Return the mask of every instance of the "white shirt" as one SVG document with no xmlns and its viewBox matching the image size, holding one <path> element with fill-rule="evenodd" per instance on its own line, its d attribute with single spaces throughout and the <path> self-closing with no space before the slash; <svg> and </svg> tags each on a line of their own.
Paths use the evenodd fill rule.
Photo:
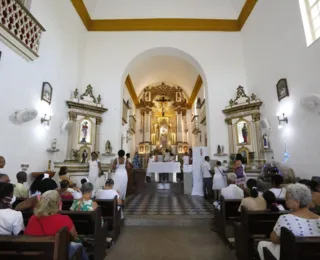
<svg viewBox="0 0 320 260">
<path fill-rule="evenodd" d="M 228 187 L 224 188 L 221 189 L 221 195 L 226 199 L 240 199 L 244 198 L 244 194 L 243 190 L 236 185 L 234 184 L 230 184 Z"/>
<path fill-rule="evenodd" d="M 157 162 L 163 162 L 163 156 L 162 155 L 158 155 L 157 158 Z"/>
<path fill-rule="evenodd" d="M 79 191 L 74 191 L 72 194 L 73 198 L 76 199 L 81 199 L 82 197 L 82 193 Z"/>
<path fill-rule="evenodd" d="M 119 195 L 117 191 L 112 189 L 107 189 L 109 190 L 103 189 L 105 190 L 98 190 L 96 196 L 97 199 L 114 199 L 114 198 L 116 195 L 118 200 L 119 199 Z"/>
<path fill-rule="evenodd" d="M 184 156 L 183 157 L 183 164 L 185 165 L 189 165 L 190 159 L 190 157 L 186 155 Z"/>
<path fill-rule="evenodd" d="M 205 161 L 201 164 L 201 171 L 204 179 L 205 178 L 210 178 L 213 176 L 210 173 L 211 167 L 209 162 Z"/>
<path fill-rule="evenodd" d="M 273 192 L 277 200 L 278 199 L 285 199 L 286 193 L 286 189 L 284 188 L 273 188 L 269 190 L 272 192 Z"/>
<path fill-rule="evenodd" d="M 17 235 L 22 231 L 25 229 L 22 214 L 21 212 L 10 209 L 1 209 L 0 212 L 0 235 Z"/>
</svg>

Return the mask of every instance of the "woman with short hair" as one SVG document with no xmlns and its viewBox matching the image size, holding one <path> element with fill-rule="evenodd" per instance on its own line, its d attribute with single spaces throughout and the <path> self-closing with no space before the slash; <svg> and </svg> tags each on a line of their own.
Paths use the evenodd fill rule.
<svg viewBox="0 0 320 260">
<path fill-rule="evenodd" d="M 34 215 L 30 218 L 27 226 L 25 230 L 25 235 L 36 236 L 55 236 L 59 231 L 62 227 L 67 227 L 72 241 L 77 241 L 78 235 L 73 223 L 69 216 L 65 215 L 58 214 L 59 210 L 59 205 L 61 204 L 59 192 L 55 190 L 50 190 L 43 193 L 40 200 L 34 210 Z M 69 246 L 69 259 L 77 249 L 83 245 L 79 243 L 71 242 Z M 82 249 L 82 259 L 86 260 L 88 257 Z"/>
<path fill-rule="evenodd" d="M 82 194 L 82 198 L 77 200 L 74 200 L 72 205 L 70 208 L 70 210 L 75 211 L 94 211 L 97 207 L 98 206 L 97 203 L 92 200 L 92 195 L 94 188 L 92 183 L 88 182 L 87 182 L 85 183 L 84 183 L 80 189 L 80 190 Z"/>
<path fill-rule="evenodd" d="M 247 182 L 247 186 L 249 194 L 249 197 L 242 199 L 239 209 L 239 212 L 241 212 L 241 207 L 244 206 L 250 211 L 262 211 L 267 209 L 267 205 L 265 200 L 263 197 L 259 196 L 259 194 L 257 186 L 257 181 L 254 179 L 249 179 Z"/>
<path fill-rule="evenodd" d="M 118 191 L 120 196 L 120 200 L 125 200 L 127 187 L 128 179 L 127 170 L 130 169 L 130 163 L 126 160 L 125 155 L 125 151 L 123 150 L 119 150 L 118 153 L 118 158 L 114 160 L 112 168 L 115 172 L 113 177 L 114 183 L 114 189 Z"/>
<path fill-rule="evenodd" d="M 312 197 L 310 189 L 306 186 L 302 184 L 298 183 L 288 185 L 286 192 L 286 205 L 291 211 L 289 214 L 281 215 L 278 220 L 270 236 L 271 242 L 261 241 L 258 245 L 258 249 L 261 260 L 264 260 L 263 249 L 265 247 L 269 249 L 276 259 L 280 259 L 280 245 L 281 227 L 285 227 L 289 229 L 295 236 L 300 237 L 320 237 L 320 216 L 313 213 L 308 209 L 308 205 L 311 203 Z"/>
<path fill-rule="evenodd" d="M 286 190 L 283 186 L 282 188 L 283 181 L 283 177 L 280 175 L 276 174 L 271 177 L 271 180 L 273 188 L 270 189 L 270 191 L 274 193 L 277 200 L 278 199 L 284 199 L 286 194 Z"/>
</svg>

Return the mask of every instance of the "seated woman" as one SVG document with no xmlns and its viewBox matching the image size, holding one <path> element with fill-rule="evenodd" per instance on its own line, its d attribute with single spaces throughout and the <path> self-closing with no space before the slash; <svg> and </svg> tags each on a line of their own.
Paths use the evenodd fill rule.
<svg viewBox="0 0 320 260">
<path fill-rule="evenodd" d="M 316 210 L 314 211 L 318 214 L 320 214 L 320 184 L 315 181 L 310 181 L 309 186 L 309 187 L 311 191 L 312 197 L 312 202 L 310 204 L 310 208 Z"/>
<path fill-rule="evenodd" d="M 11 209 L 11 203 L 13 198 L 14 188 L 12 184 L 8 183 L 1 182 L 0 185 L 0 235 L 17 235 L 20 233 L 25 229 L 24 224 L 22 213 Z"/>
<path fill-rule="evenodd" d="M 97 203 L 92 200 L 92 193 L 94 188 L 92 183 L 88 182 L 84 183 L 80 189 L 83 198 L 74 200 L 72 205 L 70 208 L 70 210 L 75 211 L 94 211 L 97 207 L 98 206 Z"/>
<path fill-rule="evenodd" d="M 55 181 L 49 178 L 42 180 L 40 184 L 39 185 L 38 190 L 39 194 L 30 198 L 27 199 L 19 203 L 15 208 L 15 210 L 20 211 L 22 211 L 35 208 L 35 207 L 40 199 L 41 198 L 41 194 L 45 193 L 46 191 L 53 190 L 57 189 L 58 187 Z"/>
<path fill-rule="evenodd" d="M 262 196 L 265 200 L 267 204 L 267 210 L 272 212 L 285 211 L 285 209 L 282 205 L 277 203 L 277 200 L 275 195 L 272 191 L 268 190 L 269 191 L 265 191 Z"/>
<path fill-rule="evenodd" d="M 270 189 L 271 192 L 273 192 L 277 200 L 278 199 L 284 199 L 286 194 L 286 190 L 283 186 L 282 188 L 283 181 L 283 177 L 280 175 L 276 174 L 271 177 L 271 180 L 273 188 Z"/>
<path fill-rule="evenodd" d="M 249 197 L 242 199 L 239 209 L 239 212 L 241 212 L 241 206 L 245 206 L 249 211 L 262 211 L 267 209 L 267 205 L 265 199 L 259 195 L 257 187 L 257 181 L 254 179 L 249 179 L 247 182 L 247 186 L 249 194 Z"/>
<path fill-rule="evenodd" d="M 72 193 L 68 191 L 69 183 L 69 181 L 67 180 L 62 180 L 60 183 L 60 189 L 58 191 L 60 195 L 61 199 L 73 199 L 73 197 Z"/>
<path fill-rule="evenodd" d="M 39 175 L 38 175 L 33 182 L 30 187 L 29 192 L 30 192 L 29 197 L 38 196 L 36 195 L 42 194 L 39 191 L 40 183 L 41 185 L 42 180 L 44 180 L 45 175 L 43 174 Z"/>
<path fill-rule="evenodd" d="M 59 178 L 60 182 L 64 180 L 67 180 L 72 187 L 72 185 L 73 184 L 70 179 L 67 175 L 68 171 L 67 167 L 64 166 L 60 168 L 59 173 Z"/>
<path fill-rule="evenodd" d="M 320 216 L 317 215 L 308 210 L 308 206 L 311 202 L 312 198 L 311 192 L 309 188 L 302 184 L 298 183 L 288 185 L 286 195 L 286 204 L 289 209 L 293 211 L 287 214 L 280 216 L 277 222 L 274 227 L 274 229 L 270 236 L 271 242 L 261 241 L 258 245 L 258 249 L 261 260 L 264 260 L 263 251 L 264 246 L 269 249 L 276 259 L 280 259 L 280 245 L 281 227 L 285 227 L 289 229 L 295 236 L 302 237 L 309 237 L 311 236 L 320 237 Z"/>
<path fill-rule="evenodd" d="M 60 197 L 58 192 L 54 190 L 50 190 L 43 193 L 39 202 L 34 210 L 34 215 L 30 218 L 27 226 L 25 230 L 25 235 L 36 236 L 53 236 L 62 228 L 66 226 L 70 234 L 71 241 L 77 241 L 78 235 L 73 223 L 69 216 L 65 215 L 58 214 L 59 211 Z M 71 242 L 69 246 L 69 259 L 77 249 L 83 245 L 79 243 Z M 82 259 L 88 259 L 88 257 L 82 249 Z"/>
</svg>

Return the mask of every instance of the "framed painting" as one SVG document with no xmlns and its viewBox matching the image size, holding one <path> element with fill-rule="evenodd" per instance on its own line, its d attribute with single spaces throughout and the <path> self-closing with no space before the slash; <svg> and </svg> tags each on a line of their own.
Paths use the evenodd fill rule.
<svg viewBox="0 0 320 260">
<path fill-rule="evenodd" d="M 79 135 L 78 140 L 79 144 L 91 144 L 92 142 L 93 125 L 92 121 L 86 118 L 85 118 L 80 121 L 79 130 Z"/>
<path fill-rule="evenodd" d="M 49 103 L 50 106 L 52 99 L 52 94 L 53 90 L 51 84 L 47 82 L 43 82 L 42 87 L 41 100 L 45 101 L 45 102 Z"/>
<path fill-rule="evenodd" d="M 277 88 L 277 94 L 279 102 L 284 98 L 289 96 L 289 92 L 287 82 L 288 81 L 284 78 L 283 78 L 279 80 L 276 86 Z"/>
</svg>

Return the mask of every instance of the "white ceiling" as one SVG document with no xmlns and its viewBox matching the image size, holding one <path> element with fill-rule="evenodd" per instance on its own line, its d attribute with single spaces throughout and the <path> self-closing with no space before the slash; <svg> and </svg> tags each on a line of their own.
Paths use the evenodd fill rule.
<svg viewBox="0 0 320 260">
<path fill-rule="evenodd" d="M 147 86 L 149 86 L 164 82 L 165 83 L 171 85 L 176 85 L 182 87 L 188 96 L 190 96 L 194 86 L 199 73 L 191 64 L 184 60 L 178 57 L 161 55 L 162 56 L 154 56 L 143 59 L 136 62 L 129 72 L 129 73 L 137 94 L 139 96 L 142 90 Z"/>
<path fill-rule="evenodd" d="M 84 0 L 84 2 L 92 19 L 119 19 L 142 18 L 186 18 L 229 19 L 237 19 L 246 0 Z"/>
</svg>

